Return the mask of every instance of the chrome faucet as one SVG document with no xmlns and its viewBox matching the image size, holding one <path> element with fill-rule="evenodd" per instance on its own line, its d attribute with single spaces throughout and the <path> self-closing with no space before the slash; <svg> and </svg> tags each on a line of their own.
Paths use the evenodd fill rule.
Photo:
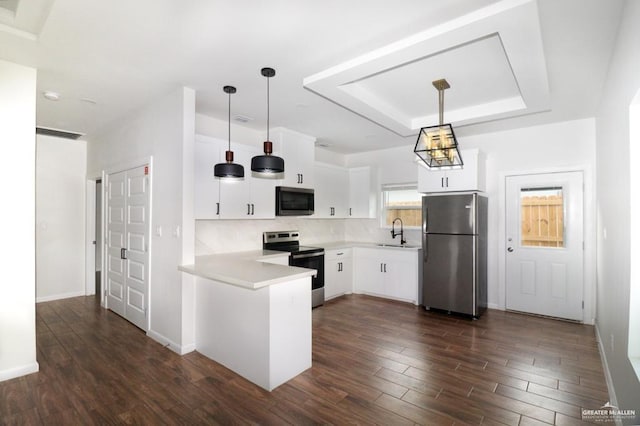
<svg viewBox="0 0 640 426">
<path fill-rule="evenodd" d="M 406 240 L 404 239 L 403 230 L 403 223 L 401 218 L 398 217 L 393 220 L 392 225 L 391 235 L 394 240 L 397 235 L 400 235 L 401 241 L 400 243 L 401 245 L 406 243 Z M 395 223 L 396 221 L 400 221 L 400 232 L 395 232 Z"/>
</svg>

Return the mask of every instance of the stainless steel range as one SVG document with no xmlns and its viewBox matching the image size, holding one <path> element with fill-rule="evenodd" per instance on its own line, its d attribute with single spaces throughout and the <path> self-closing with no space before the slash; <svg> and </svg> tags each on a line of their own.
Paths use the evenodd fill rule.
<svg viewBox="0 0 640 426">
<path fill-rule="evenodd" d="M 317 270 L 317 275 L 312 278 L 312 307 L 316 307 L 322 305 L 324 301 L 324 248 L 301 246 L 299 242 L 299 231 L 280 231 L 276 232 L 263 232 L 263 249 L 290 252 L 289 261 L 289 266 L 295 266 Z"/>
</svg>

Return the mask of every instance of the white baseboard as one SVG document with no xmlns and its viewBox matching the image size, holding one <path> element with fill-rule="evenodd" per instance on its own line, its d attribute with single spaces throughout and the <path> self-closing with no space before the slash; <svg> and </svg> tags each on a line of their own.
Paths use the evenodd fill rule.
<svg viewBox="0 0 640 426">
<path fill-rule="evenodd" d="M 596 322 L 595 329 L 596 337 L 601 358 L 603 366 L 605 378 L 608 390 L 610 400 L 609 402 L 613 405 L 617 407 L 618 405 L 612 378 L 609 368 L 601 337 L 597 323 Z"/>
<path fill-rule="evenodd" d="M 180 355 L 184 355 L 195 350 L 195 343 L 190 344 L 186 345 L 180 345 L 167 338 L 161 334 L 156 332 L 152 330 L 147 331 L 147 336 L 176 353 Z"/>
<path fill-rule="evenodd" d="M 85 292 L 86 291 L 83 290 L 75 292 L 64 293 L 53 295 L 40 297 L 36 297 L 36 303 L 46 302 L 51 301 L 69 298 L 81 296 L 85 296 Z"/>
<path fill-rule="evenodd" d="M 38 372 L 39 370 L 39 364 L 36 362 L 30 364 L 18 367 L 0 371 L 0 382 L 3 381 L 12 379 L 26 375 Z"/>
<path fill-rule="evenodd" d="M 488 303 L 486 308 L 498 310 L 503 310 L 504 312 L 504 308 L 498 304 Z"/>
</svg>

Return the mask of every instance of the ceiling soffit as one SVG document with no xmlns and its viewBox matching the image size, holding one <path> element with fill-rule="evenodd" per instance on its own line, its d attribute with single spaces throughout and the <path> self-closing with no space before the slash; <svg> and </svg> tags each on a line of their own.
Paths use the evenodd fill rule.
<svg viewBox="0 0 640 426">
<path fill-rule="evenodd" d="M 49 14 L 51 8 L 55 0 L 0 0 L 0 32 L 5 32 L 33 41 L 37 40 L 40 33 Z"/>
<path fill-rule="evenodd" d="M 537 113 L 549 109 L 550 99 L 546 68 L 536 0 L 504 0 L 368 53 L 303 79 L 305 88 L 402 136 L 413 136 L 421 127 L 438 124 L 438 95 L 431 82 L 445 77 L 452 87 L 445 92 L 445 108 L 444 121 L 460 126 Z"/>
</svg>

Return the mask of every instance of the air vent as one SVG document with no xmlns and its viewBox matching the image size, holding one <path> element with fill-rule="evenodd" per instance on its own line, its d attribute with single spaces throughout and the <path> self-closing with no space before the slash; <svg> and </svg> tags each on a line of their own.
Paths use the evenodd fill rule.
<svg viewBox="0 0 640 426">
<path fill-rule="evenodd" d="M 76 140 L 80 138 L 83 134 L 65 131 L 54 129 L 40 127 L 36 127 L 36 134 L 51 136 L 63 138 Z"/>
</svg>

